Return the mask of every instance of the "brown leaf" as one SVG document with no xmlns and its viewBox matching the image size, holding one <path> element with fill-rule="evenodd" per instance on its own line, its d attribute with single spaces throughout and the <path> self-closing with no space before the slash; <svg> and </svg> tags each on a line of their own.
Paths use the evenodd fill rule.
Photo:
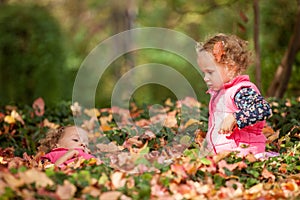
<svg viewBox="0 0 300 200">
<path fill-rule="evenodd" d="M 72 199 L 73 196 L 74 198 L 74 195 L 77 189 L 76 186 L 75 186 L 67 180 L 64 180 L 64 181 L 63 185 L 58 185 L 56 191 L 56 193 L 62 200 L 66 199 L 64 200 Z"/>
<path fill-rule="evenodd" d="M 43 122 L 43 126 L 48 127 L 52 129 L 56 129 L 59 128 L 60 125 L 58 124 L 53 123 L 48 120 L 49 119 L 44 119 Z"/>
<path fill-rule="evenodd" d="M 258 184 L 253 186 L 249 189 L 248 188 L 247 193 L 251 194 L 260 193 L 263 189 L 263 184 L 261 183 Z"/>
<path fill-rule="evenodd" d="M 8 173 L 4 173 L 3 176 L 4 180 L 7 184 L 10 187 L 15 190 L 15 189 L 24 185 L 25 184 L 25 180 L 21 178 L 22 179 L 19 179 L 13 176 L 12 174 Z"/>
<path fill-rule="evenodd" d="M 128 149 L 132 147 L 134 145 L 137 147 L 142 147 L 144 145 L 142 141 L 138 140 L 139 138 L 139 136 L 135 136 L 133 137 L 128 139 L 124 142 L 123 146 L 124 148 L 128 148 Z"/>
<path fill-rule="evenodd" d="M 101 193 L 99 189 L 93 186 L 88 186 L 86 187 L 82 190 L 83 195 L 84 194 L 88 194 L 92 196 L 92 197 L 96 197 L 100 195 L 100 193 Z"/>
<path fill-rule="evenodd" d="M 253 155 L 255 154 L 250 154 L 252 153 L 248 154 L 247 154 L 245 158 L 251 163 L 257 161 L 257 158 Z"/>
<path fill-rule="evenodd" d="M 54 182 L 44 173 L 34 168 L 33 168 L 23 172 L 19 173 L 20 178 L 27 184 L 35 183 L 36 187 L 43 187 L 50 186 L 54 185 Z"/>
<path fill-rule="evenodd" d="M 95 146 L 99 149 L 97 150 L 100 150 L 102 152 L 116 152 L 121 150 L 123 150 L 119 148 L 115 143 L 116 142 L 111 142 L 108 144 L 106 144 L 100 143 Z"/>
<path fill-rule="evenodd" d="M 265 168 L 262 170 L 262 176 L 267 179 L 269 179 L 270 178 L 274 183 L 275 179 L 275 175 L 269 171 Z"/>
<path fill-rule="evenodd" d="M 101 195 L 99 198 L 99 200 L 118 200 L 119 198 L 122 194 L 121 192 L 117 191 L 108 191 L 110 192 L 106 192 L 102 194 Z"/>
<path fill-rule="evenodd" d="M 284 163 L 282 163 L 278 170 L 279 170 L 279 172 L 283 173 L 287 173 L 287 169 L 288 165 Z"/>
</svg>

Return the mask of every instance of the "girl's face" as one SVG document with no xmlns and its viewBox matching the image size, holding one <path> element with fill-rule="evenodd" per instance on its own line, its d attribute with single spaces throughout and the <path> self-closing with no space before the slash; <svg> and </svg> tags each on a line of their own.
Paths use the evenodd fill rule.
<svg viewBox="0 0 300 200">
<path fill-rule="evenodd" d="M 225 82 L 226 83 L 230 81 L 230 79 L 229 74 L 224 65 L 217 63 L 214 58 L 212 54 L 204 51 L 203 51 L 199 53 L 198 52 L 198 57 L 197 61 L 201 71 L 204 73 L 204 80 L 206 83 L 209 89 L 211 89 L 216 91 L 221 90 Z"/>
<path fill-rule="evenodd" d="M 87 132 L 84 130 L 80 128 L 74 127 L 68 127 L 64 129 L 66 130 L 65 131 L 62 136 L 59 140 L 57 146 L 58 147 L 66 148 L 70 149 L 77 148 L 82 149 L 87 153 L 89 153 L 88 144 L 88 139 Z"/>
</svg>

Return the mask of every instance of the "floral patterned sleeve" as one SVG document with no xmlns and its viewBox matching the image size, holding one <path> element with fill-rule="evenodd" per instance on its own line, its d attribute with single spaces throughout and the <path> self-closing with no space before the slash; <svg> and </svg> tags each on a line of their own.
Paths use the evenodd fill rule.
<svg viewBox="0 0 300 200">
<path fill-rule="evenodd" d="M 236 105 L 239 109 L 239 111 L 234 114 L 239 128 L 244 128 L 244 127 L 249 125 L 254 124 L 258 121 L 262 121 L 268 118 L 272 113 L 271 107 L 265 99 L 253 89 L 251 88 L 241 88 L 236 94 L 234 98 L 234 101 Z"/>
</svg>

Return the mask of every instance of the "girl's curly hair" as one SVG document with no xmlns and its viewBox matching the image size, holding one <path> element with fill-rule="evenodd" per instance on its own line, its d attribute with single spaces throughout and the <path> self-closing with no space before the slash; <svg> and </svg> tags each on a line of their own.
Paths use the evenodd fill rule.
<svg viewBox="0 0 300 200">
<path fill-rule="evenodd" d="M 248 42 L 234 35 L 218 34 L 208 39 L 204 44 L 200 45 L 201 47 L 197 47 L 197 51 L 199 52 L 203 51 L 203 50 L 208 52 L 213 53 L 214 45 L 218 42 L 222 42 L 223 46 L 224 53 L 221 57 L 219 63 L 222 64 L 226 64 L 230 66 L 236 65 L 238 68 L 236 72 L 240 74 L 246 70 L 252 61 L 252 54 L 248 49 Z"/>
<path fill-rule="evenodd" d="M 50 152 L 53 148 L 56 148 L 56 146 L 59 140 L 65 132 L 65 127 L 63 126 L 56 129 L 51 129 L 47 132 L 46 137 L 40 140 L 39 139 L 39 144 L 38 151 L 41 151 L 46 153 Z"/>
</svg>

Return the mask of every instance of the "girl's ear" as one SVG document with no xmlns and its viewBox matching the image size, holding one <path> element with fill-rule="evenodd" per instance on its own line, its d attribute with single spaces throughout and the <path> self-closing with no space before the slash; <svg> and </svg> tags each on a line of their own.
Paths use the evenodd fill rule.
<svg viewBox="0 0 300 200">
<path fill-rule="evenodd" d="M 235 65 L 226 65 L 225 67 L 225 71 L 226 71 L 229 78 L 232 79 L 236 76 L 238 75 L 238 67 Z"/>
</svg>

